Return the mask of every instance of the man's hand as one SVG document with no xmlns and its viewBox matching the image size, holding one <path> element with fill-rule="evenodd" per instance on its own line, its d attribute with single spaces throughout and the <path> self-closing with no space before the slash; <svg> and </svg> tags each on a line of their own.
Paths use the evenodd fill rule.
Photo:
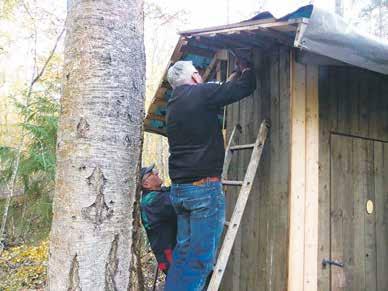
<svg viewBox="0 0 388 291">
<path fill-rule="evenodd" d="M 228 78 L 226 81 L 227 82 L 231 81 L 236 80 L 241 76 L 241 72 L 239 71 L 234 71 Z"/>
<path fill-rule="evenodd" d="M 252 68 L 252 65 L 247 59 L 243 58 L 237 58 L 236 62 L 236 66 L 239 70 L 239 71 L 243 73 L 245 71 L 248 69 Z"/>
</svg>

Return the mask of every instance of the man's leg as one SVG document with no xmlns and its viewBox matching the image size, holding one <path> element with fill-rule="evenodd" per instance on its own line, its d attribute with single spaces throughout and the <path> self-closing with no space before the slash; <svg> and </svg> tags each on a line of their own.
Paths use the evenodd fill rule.
<svg viewBox="0 0 388 291">
<path fill-rule="evenodd" d="M 181 280 L 182 276 L 181 272 L 185 264 L 185 262 L 189 248 L 190 234 L 190 220 L 189 212 L 185 210 L 182 206 L 180 195 L 176 195 L 180 191 L 174 191 L 174 185 L 171 190 L 171 201 L 177 213 L 177 243 L 174 249 L 173 254 L 172 264 L 170 266 L 166 280 L 165 291 L 171 291 L 184 290 L 182 286 Z"/>
<path fill-rule="evenodd" d="M 217 217 L 216 236 L 216 240 L 214 252 L 214 266 L 216 263 L 216 259 L 217 251 L 220 246 L 220 241 L 224 227 L 225 221 L 225 195 L 222 189 L 222 184 L 220 183 L 217 185 L 215 182 L 217 197 Z M 206 280 L 205 286 L 203 287 L 203 291 L 205 291 L 207 288 L 210 282 L 213 271 L 211 271 L 208 276 Z"/>
<path fill-rule="evenodd" d="M 212 182 L 201 186 L 183 185 L 179 185 L 179 196 L 172 190 L 172 202 L 178 214 L 178 234 L 177 245 L 174 251 L 173 263 L 167 277 L 165 291 L 199 291 L 203 289 L 205 285 L 206 279 L 212 270 L 218 242 L 221 235 L 224 222 L 224 215 L 225 207 L 221 184 Z M 185 216 L 188 212 L 189 216 Z"/>
<path fill-rule="evenodd" d="M 217 230 L 216 236 L 216 240 L 215 249 L 214 251 L 216 255 L 217 251 L 217 250 L 219 246 L 221 237 L 224 229 L 225 221 L 225 195 L 222 188 L 222 184 L 220 183 L 214 183 L 216 188 L 217 202 L 217 219 L 216 232 Z"/>
<path fill-rule="evenodd" d="M 182 204 L 190 210 L 190 225 L 191 233 L 190 248 L 187 257 L 187 266 L 183 271 L 183 277 L 186 282 L 186 290 L 201 291 L 204 287 L 208 276 L 213 268 L 217 246 L 224 222 L 220 223 L 220 220 L 224 218 L 222 214 L 224 211 L 224 203 L 220 203 L 221 187 L 216 183 L 212 182 L 199 187 L 191 193 L 191 197 Z"/>
</svg>

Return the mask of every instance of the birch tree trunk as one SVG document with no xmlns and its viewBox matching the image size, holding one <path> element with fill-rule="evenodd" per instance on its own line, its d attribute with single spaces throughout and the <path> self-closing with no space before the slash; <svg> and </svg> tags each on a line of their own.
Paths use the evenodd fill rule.
<svg viewBox="0 0 388 291">
<path fill-rule="evenodd" d="M 131 251 L 133 220 L 132 216 L 139 166 L 139 160 L 142 143 L 142 125 L 144 114 L 145 70 L 145 57 L 143 39 L 143 0 L 68 0 L 68 13 L 65 44 L 64 85 L 61 107 L 57 149 L 57 165 L 56 184 L 53 210 L 54 214 L 50 238 L 48 289 L 52 291 L 69 291 L 130 290 Z"/>
</svg>

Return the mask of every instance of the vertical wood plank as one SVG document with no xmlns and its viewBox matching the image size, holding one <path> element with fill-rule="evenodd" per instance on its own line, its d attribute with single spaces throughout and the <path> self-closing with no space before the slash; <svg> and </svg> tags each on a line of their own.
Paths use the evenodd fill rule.
<svg viewBox="0 0 388 291">
<path fill-rule="evenodd" d="M 358 69 L 352 69 L 347 73 L 349 74 L 348 79 L 348 85 L 349 91 L 348 95 L 350 106 L 350 126 L 352 134 L 355 135 L 359 136 L 361 134 L 360 129 L 360 90 L 359 92 L 360 86 L 360 74 Z"/>
<path fill-rule="evenodd" d="M 352 169 L 352 143 L 351 138 L 333 135 L 331 137 L 331 235 L 331 259 L 341 262 L 344 262 L 344 248 L 346 244 L 344 241 L 344 232 L 346 233 L 348 225 L 343 225 L 349 222 L 346 213 L 346 205 L 345 201 L 350 197 L 345 197 L 345 194 L 351 189 L 352 185 L 351 173 Z M 345 275 L 344 269 L 336 266 L 331 266 L 331 290 L 334 291 L 347 289 L 347 279 Z"/>
<path fill-rule="evenodd" d="M 337 117 L 337 124 L 338 126 L 337 131 L 341 133 L 348 133 L 350 128 L 351 122 L 351 104 L 352 102 L 350 94 L 349 85 L 349 69 L 345 67 L 337 67 L 336 70 L 335 88 L 337 99 L 338 108 Z"/>
<path fill-rule="evenodd" d="M 259 267 L 258 262 L 258 254 L 259 250 L 258 239 L 260 221 L 259 220 L 259 211 L 260 205 L 259 201 L 261 193 L 260 191 L 261 177 L 263 169 L 263 166 L 261 162 L 258 169 L 258 177 L 255 178 L 253 187 L 252 188 L 253 193 L 250 197 L 252 206 L 252 209 L 249 214 L 250 218 L 251 227 L 251 244 L 249 260 L 248 262 L 250 271 L 248 273 L 247 285 L 248 291 L 257 288 L 257 277 Z M 255 49 L 253 53 L 254 57 L 254 64 L 256 76 L 257 87 L 253 97 L 253 129 L 254 132 L 258 132 L 261 119 L 262 121 L 261 110 L 261 102 L 262 98 L 261 93 L 261 69 L 262 65 L 261 62 L 261 58 L 262 50 Z"/>
<path fill-rule="evenodd" d="M 319 133 L 318 110 L 318 67 L 308 64 L 306 72 L 306 147 L 306 154 L 305 158 L 306 166 L 306 174 L 305 179 L 306 183 L 305 202 L 305 230 L 304 253 L 304 291 L 313 291 L 317 290 L 317 272 L 318 246 L 318 190 L 319 184 L 318 177 L 319 147 Z"/>
<path fill-rule="evenodd" d="M 276 253 L 281 247 L 280 236 L 281 234 L 276 231 L 280 227 L 279 214 L 280 189 L 281 185 L 279 185 L 280 177 L 279 172 L 277 168 L 280 163 L 280 155 L 279 151 L 280 133 L 279 129 L 280 125 L 279 98 L 279 47 L 274 48 L 269 57 L 269 95 L 270 109 L 271 131 L 270 154 L 271 157 L 269 167 L 269 180 L 268 189 L 271 194 L 269 206 L 269 213 L 272 213 L 271 218 L 270 226 L 273 230 L 269 232 L 269 247 L 267 251 L 268 284 L 268 290 L 279 290 L 281 282 L 279 282 L 280 269 L 279 262 L 280 259 Z"/>
<path fill-rule="evenodd" d="M 345 192 L 347 204 L 349 207 L 346 218 L 347 218 L 345 227 L 347 232 L 345 236 L 347 240 L 344 246 L 345 250 L 345 269 L 347 276 L 349 288 L 357 288 L 354 290 L 363 290 L 365 283 L 365 277 L 364 272 L 365 268 L 364 257 L 364 247 L 365 249 L 364 238 L 365 229 L 364 220 L 364 212 L 366 184 L 365 173 L 362 169 L 365 169 L 365 163 L 367 156 L 364 140 L 353 138 L 352 143 L 352 176 L 348 179 L 353 179 L 351 188 Z M 337 195 L 341 195 L 341 193 L 337 193 Z"/>
<path fill-rule="evenodd" d="M 368 132 L 368 137 L 374 139 L 378 139 L 382 138 L 378 136 L 379 132 L 379 124 L 378 126 L 379 120 L 379 108 L 382 102 L 380 91 L 380 84 L 379 79 L 377 74 L 370 72 L 368 72 L 368 106 L 368 127 L 369 125 Z"/>
<path fill-rule="evenodd" d="M 376 246 L 377 268 L 377 290 L 388 290 L 388 278 L 387 274 L 388 266 L 388 196 L 388 143 L 374 142 L 374 162 L 375 192 L 375 200 L 376 232 Z"/>
<path fill-rule="evenodd" d="M 227 134 L 228 138 L 230 137 L 234 127 L 239 121 L 239 103 L 235 103 L 227 106 Z M 229 221 L 235 205 L 237 189 L 230 187 L 225 187 L 226 211 L 226 220 Z M 227 265 L 222 284 L 222 290 L 231 291 L 233 286 L 233 274 L 234 256 L 231 256 Z M 229 171 L 228 176 L 232 179 L 237 176 L 238 171 L 237 166 L 237 155 L 233 155 Z M 228 67 L 228 71 L 231 72 L 234 66 L 234 57 L 229 55 Z"/>
<path fill-rule="evenodd" d="M 379 120 L 379 126 L 382 128 L 379 132 L 379 136 L 383 137 L 382 139 L 386 141 L 388 141 L 388 120 L 387 116 L 388 112 L 388 76 L 386 75 L 384 76 L 380 76 L 380 82 L 381 90 L 382 104 L 381 102 L 380 107 L 382 110 L 381 116 L 382 116 Z"/>
<path fill-rule="evenodd" d="M 318 269 L 318 291 L 326 291 L 330 290 L 330 268 L 323 268 L 322 263 L 323 259 L 330 258 L 330 126 L 331 122 L 330 120 L 329 93 L 329 71 L 328 67 L 320 67 L 319 74 L 319 127 L 320 131 L 319 144 L 319 223 L 319 231 L 318 235 L 319 243 L 317 267 Z"/>
<path fill-rule="evenodd" d="M 238 288 L 235 290 L 246 290 L 247 278 L 249 272 L 245 271 L 247 258 L 249 254 L 249 231 L 250 227 L 248 219 L 249 215 L 248 214 L 250 210 L 249 205 L 245 209 L 237 235 L 235 243 L 236 252 L 240 253 L 239 254 L 239 259 L 237 264 L 237 256 L 236 259 L 236 263 L 235 267 L 239 269 L 238 276 Z M 250 111 L 252 107 L 251 102 L 252 101 L 251 97 L 246 97 L 240 101 L 240 118 L 242 129 L 242 133 L 241 137 L 240 144 L 247 144 L 251 134 L 250 125 Z M 238 180 L 243 181 L 245 176 L 246 171 L 249 159 L 250 151 L 244 150 L 236 152 L 239 157 L 239 167 Z M 237 288 L 237 281 L 236 286 Z M 236 274 L 237 277 L 237 271 Z"/>
<path fill-rule="evenodd" d="M 263 160 L 262 159 L 264 170 L 262 180 L 260 202 L 259 217 L 260 224 L 259 245 L 259 277 L 258 279 L 260 288 L 267 291 L 270 285 L 270 272 L 269 268 L 270 262 L 270 237 L 272 229 L 271 226 L 271 221 L 272 215 L 269 209 L 271 198 L 271 194 L 269 188 L 269 180 L 271 157 L 272 129 L 271 129 L 266 143 L 266 147 L 264 147 Z M 270 98 L 270 71 L 269 52 L 267 51 L 263 54 L 262 71 L 262 91 L 261 116 L 270 118 L 271 107 Z"/>
<path fill-rule="evenodd" d="M 305 153 L 305 142 L 306 138 L 305 125 L 306 114 L 305 110 L 306 106 L 306 83 L 305 78 L 306 74 L 304 65 L 297 63 L 292 58 L 292 74 L 293 80 L 292 84 L 291 109 L 291 165 L 290 196 L 290 226 L 289 267 L 288 290 L 298 290 L 303 291 L 304 257 L 304 252 L 305 198 L 305 177 L 306 173 L 304 157 Z"/>
<path fill-rule="evenodd" d="M 329 89 L 328 87 L 329 93 L 328 98 L 329 114 L 330 126 L 329 131 L 336 132 L 338 132 L 338 93 L 339 95 L 337 84 L 338 73 L 337 72 L 336 67 L 329 67 Z"/>
<path fill-rule="evenodd" d="M 274 170 L 279 172 L 279 181 L 277 181 L 279 188 L 276 199 L 279 200 L 277 214 L 279 217 L 279 223 L 277 231 L 277 239 L 280 244 L 278 250 L 275 250 L 277 258 L 276 260 L 277 264 L 276 272 L 278 273 L 277 281 L 278 281 L 276 290 L 287 291 L 288 263 L 289 229 L 289 202 L 288 198 L 289 194 L 290 153 L 290 131 L 291 127 L 290 120 L 290 114 L 291 110 L 290 103 L 291 94 L 290 89 L 290 47 L 281 47 L 280 51 L 279 68 L 279 84 L 280 88 L 279 113 L 279 143 L 277 148 L 279 155 L 279 164 L 274 167 Z"/>
<path fill-rule="evenodd" d="M 257 213 L 258 213 L 257 202 L 260 194 L 258 186 L 260 182 L 259 177 L 260 173 L 257 173 L 251 192 L 246 210 L 245 217 L 247 225 L 243 231 L 245 235 L 244 239 L 246 247 L 243 245 L 243 249 L 244 254 L 243 256 L 244 260 L 242 268 L 249 271 L 245 272 L 246 274 L 244 286 L 242 286 L 242 290 L 250 290 L 255 289 L 257 285 L 255 285 L 257 274 L 255 270 L 257 265 L 258 238 L 257 231 L 258 218 Z M 255 138 L 254 137 L 258 133 L 261 117 L 258 113 L 261 112 L 258 110 L 260 105 L 261 97 L 258 93 L 260 90 L 260 80 L 257 80 L 257 89 L 250 98 L 248 106 L 248 135 L 247 143 L 253 143 Z M 256 72 L 256 79 L 260 79 L 258 76 L 258 56 L 260 56 L 260 50 L 253 50 L 253 61 Z M 251 152 L 250 150 L 247 157 L 250 158 Z M 260 172 L 260 166 L 257 171 Z"/>
<path fill-rule="evenodd" d="M 360 98 L 359 96 L 360 108 L 359 114 L 360 122 L 359 120 L 360 126 L 360 135 L 365 137 L 369 137 L 369 93 L 368 89 L 369 79 L 369 72 L 364 70 L 363 70 L 361 71 L 360 72 L 360 86 L 359 90 Z"/>
<path fill-rule="evenodd" d="M 369 199 L 373 203 L 375 203 L 375 183 L 373 174 L 374 152 L 373 141 L 362 140 L 363 147 L 362 148 L 363 151 L 361 163 L 361 172 L 364 177 L 365 185 L 365 198 L 362 202 L 362 212 L 364 217 L 365 231 L 365 254 L 364 252 L 365 260 L 365 290 L 376 291 L 377 276 L 376 261 L 377 263 L 376 252 L 376 217 L 374 213 L 369 214 L 366 210 L 366 204 Z"/>
<path fill-rule="evenodd" d="M 240 271 L 241 249 L 241 228 L 239 228 L 234 244 L 232 252 L 233 256 L 233 260 L 232 262 L 233 266 L 232 277 L 232 291 L 239 291 L 240 277 Z M 241 180 L 242 174 L 242 159 L 241 155 L 237 152 L 234 154 L 236 162 L 235 171 L 232 176 L 237 178 L 237 180 Z M 244 124 L 244 119 L 242 101 L 234 103 L 237 109 L 237 113 L 236 120 L 235 124 L 240 124 L 243 128 Z M 237 200 L 240 188 L 233 187 L 233 193 L 232 204 L 230 205 L 231 209 L 231 213 L 232 215 Z M 245 130 L 244 127 L 241 136 L 236 140 L 237 144 L 242 144 L 242 140 L 245 134 Z"/>
<path fill-rule="evenodd" d="M 365 246 L 365 238 L 364 210 L 366 194 L 366 182 L 363 162 L 366 158 L 365 141 L 358 139 L 353 139 L 353 149 L 352 153 L 353 157 L 353 176 L 351 177 L 353 180 L 351 192 L 347 194 L 348 199 L 353 196 L 352 202 L 353 206 L 353 211 L 352 222 L 353 226 L 352 229 L 354 236 L 348 238 L 349 240 L 353 239 L 353 243 L 350 245 L 351 249 L 350 255 L 347 260 L 346 272 L 351 276 L 350 287 L 352 286 L 362 291 L 365 286 L 365 262 L 364 258 Z"/>
<path fill-rule="evenodd" d="M 232 285 L 231 291 L 238 291 L 239 278 L 240 266 L 240 246 L 239 242 L 240 232 L 239 230 L 232 252 L 233 253 L 232 268 L 232 272 L 231 277 L 232 281 L 231 287 Z M 230 218 L 234 208 L 237 199 L 238 191 L 235 187 L 230 187 L 230 214 L 229 218 Z M 234 154 L 234 159 L 235 161 L 233 170 L 230 177 L 235 177 L 239 178 L 240 168 L 240 158 L 238 154 Z M 241 122 L 240 115 L 240 104 L 238 103 L 233 104 L 235 112 L 234 111 L 235 119 L 235 124 L 239 123 Z M 235 141 L 240 145 L 241 137 Z"/>
</svg>

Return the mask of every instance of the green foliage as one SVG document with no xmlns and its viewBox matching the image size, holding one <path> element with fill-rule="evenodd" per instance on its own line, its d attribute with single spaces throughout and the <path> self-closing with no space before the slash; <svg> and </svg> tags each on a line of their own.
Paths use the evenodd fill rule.
<svg viewBox="0 0 388 291">
<path fill-rule="evenodd" d="M 29 241 L 34 241 L 46 237 L 50 228 L 51 218 L 51 197 L 54 187 L 55 171 L 56 137 L 57 133 L 59 106 L 58 102 L 40 94 L 33 94 L 31 103 L 27 106 L 15 101 L 17 107 L 24 121 L 18 125 L 24 129 L 25 137 L 25 146 L 22 151 L 17 176 L 17 188 L 22 190 L 23 196 L 12 199 L 7 228 L 7 236 L 6 243 Z M 2 146 L 0 149 L 0 185 L 3 188 L 9 187 L 11 183 L 11 178 L 15 165 L 17 150 L 13 148 Z M 0 214 L 4 211 L 0 203 Z"/>
<path fill-rule="evenodd" d="M 31 105 L 27 107 L 21 107 L 23 113 L 26 117 L 27 122 L 20 124 L 27 133 L 28 144 L 27 151 L 23 157 L 20 168 L 19 175 L 25 180 L 37 174 L 44 174 L 47 183 L 53 182 L 55 175 L 55 158 L 56 140 L 59 106 L 57 102 L 45 97 L 37 97 Z M 25 189 L 27 192 L 31 188 L 29 182 L 25 185 Z"/>
<path fill-rule="evenodd" d="M 40 193 L 37 197 L 33 195 L 32 196 L 24 195 L 15 197 L 12 199 L 8 214 L 7 232 L 5 239 L 5 244 L 6 248 L 23 243 L 34 243 L 47 238 L 48 236 L 51 224 L 52 202 L 50 193 L 41 192 L 41 185 L 38 183 L 34 183 L 35 193 Z M 2 214 L 4 207 L 4 200 L 0 200 L 0 214 Z"/>
<path fill-rule="evenodd" d="M 43 187 L 53 183 L 55 175 L 55 156 L 56 140 L 58 117 L 59 106 L 57 102 L 43 96 L 38 96 L 27 106 L 15 101 L 24 122 L 18 125 L 23 128 L 26 135 L 26 147 L 23 149 L 18 171 L 18 176 L 22 180 L 25 192 L 30 193 L 35 191 L 37 182 Z M 0 147 L 0 159 L 1 163 L 0 176 L 2 177 L 0 183 L 9 183 L 12 173 L 16 156 L 16 150 L 8 147 Z"/>
</svg>

